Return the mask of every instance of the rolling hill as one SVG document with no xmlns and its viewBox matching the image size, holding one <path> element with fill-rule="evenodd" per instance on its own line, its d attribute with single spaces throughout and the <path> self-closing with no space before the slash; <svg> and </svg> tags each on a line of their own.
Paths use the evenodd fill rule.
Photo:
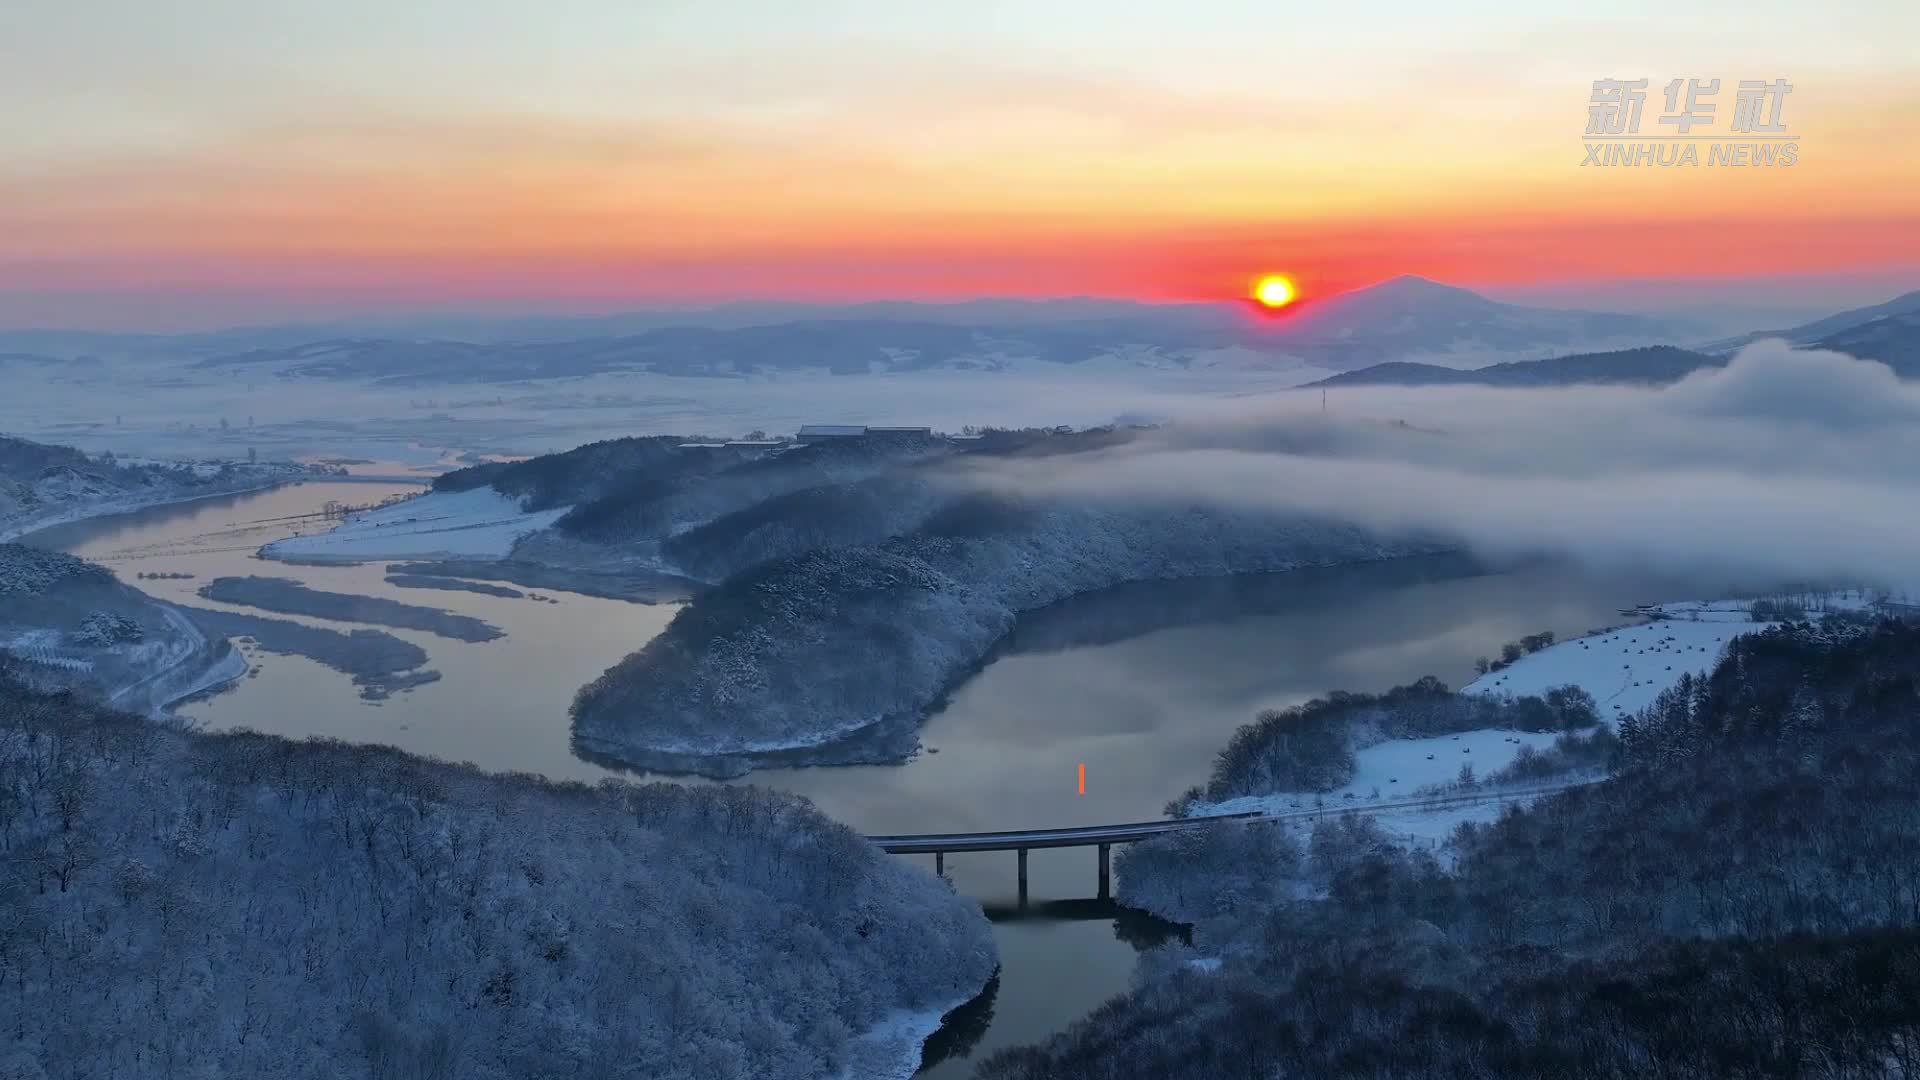
<svg viewBox="0 0 1920 1080">
<path fill-rule="evenodd" d="M 671 315 L 528 324 L 548 334 L 570 329 L 583 336 L 562 340 L 461 340 L 342 336 L 216 352 L 194 361 L 200 370 L 270 374 L 289 379 L 367 380 L 393 386 L 564 378 L 614 372 L 733 378 L 806 371 L 848 376 L 938 370 L 998 373 L 1041 368 L 1055 373 L 1094 363 L 1168 371 L 1208 366 L 1228 349 L 1281 369 L 1307 364 L 1340 371 L 1413 355 L 1486 361 L 1550 351 L 1668 342 L 1683 336 L 1675 324 L 1639 316 L 1516 306 L 1421 278 L 1406 276 L 1306 304 L 1279 317 L 1255 318 L 1233 304 L 1162 305 L 1087 301 L 980 301 L 965 305 L 884 304 L 841 309 L 799 309 L 798 316 L 770 323 L 686 312 L 682 325 L 646 325 Z"/>
<path fill-rule="evenodd" d="M 1475 369 L 1458 369 L 1429 364 L 1399 362 L 1382 364 L 1337 375 L 1312 383 L 1308 387 L 1469 385 L 1486 386 L 1535 387 L 1592 384 L 1663 384 L 1673 382 L 1702 367 L 1725 365 L 1727 358 L 1670 346 L 1655 346 L 1609 352 L 1576 354 L 1529 361 L 1502 363 Z"/>
</svg>

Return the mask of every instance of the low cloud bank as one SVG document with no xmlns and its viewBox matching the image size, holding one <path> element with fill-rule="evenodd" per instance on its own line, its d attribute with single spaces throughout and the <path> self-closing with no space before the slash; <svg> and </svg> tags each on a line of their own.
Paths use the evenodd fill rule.
<svg viewBox="0 0 1920 1080">
<path fill-rule="evenodd" d="M 1488 555 L 1561 554 L 1601 566 L 1633 566 L 1726 579 L 1855 580 L 1905 587 L 1920 584 L 1920 386 L 1902 382 L 1882 364 L 1765 341 L 1747 347 L 1724 369 L 1703 370 L 1665 389 L 1590 387 L 1550 390 L 1514 390 L 1472 387 L 1351 389 L 1330 395 L 1323 415 L 1319 395 L 1287 394 L 1279 405 L 1181 422 L 1114 451 L 1045 460 L 977 462 L 955 473 L 956 482 L 1009 493 L 1176 501 L 1309 512 L 1392 530 L 1414 530 L 1444 534 Z"/>
</svg>

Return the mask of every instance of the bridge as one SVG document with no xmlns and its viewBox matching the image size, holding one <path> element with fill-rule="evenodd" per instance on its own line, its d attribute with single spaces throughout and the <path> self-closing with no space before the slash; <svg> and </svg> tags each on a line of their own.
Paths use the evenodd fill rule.
<svg viewBox="0 0 1920 1080">
<path fill-rule="evenodd" d="M 1111 894 L 1110 847 L 1117 843 L 1126 843 L 1223 821 L 1252 821 L 1273 822 L 1395 810 L 1438 810 L 1478 803 L 1525 799 L 1598 782 L 1605 773 L 1591 774 L 1527 785 L 1451 792 L 1389 800 L 1358 800 L 1316 804 L 1292 809 L 1085 827 L 989 832 L 871 836 L 866 839 L 892 854 L 934 854 L 936 873 L 944 875 L 944 857 L 946 853 L 1009 850 L 1018 852 L 1018 903 L 1025 908 L 1028 894 L 1027 861 L 1030 848 L 1098 847 L 1098 900 L 1108 900 Z"/>
<path fill-rule="evenodd" d="M 867 838 L 886 852 L 900 854 L 933 853 L 936 873 L 944 876 L 944 857 L 946 853 L 1011 850 L 1017 851 L 1019 901 L 1025 906 L 1028 890 L 1028 851 L 1033 848 L 1098 847 L 1098 899 L 1110 898 L 1110 852 L 1112 844 L 1133 842 L 1153 836 L 1207 825 L 1212 822 L 1263 818 L 1258 812 L 1241 814 L 1071 828 L 964 833 L 873 836 Z"/>
</svg>

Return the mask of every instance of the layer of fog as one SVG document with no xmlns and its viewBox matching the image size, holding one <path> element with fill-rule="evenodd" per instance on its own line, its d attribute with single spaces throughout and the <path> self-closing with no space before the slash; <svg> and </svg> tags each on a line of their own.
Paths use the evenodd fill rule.
<svg viewBox="0 0 1920 1080">
<path fill-rule="evenodd" d="M 959 473 L 962 482 L 1008 492 L 1216 503 L 1327 515 L 1384 529 L 1436 532 L 1492 556 L 1560 554 L 1607 566 L 1643 566 L 1712 580 L 1854 581 L 1908 588 L 1920 577 L 1920 386 L 1901 382 L 1884 365 L 1768 341 L 1749 346 L 1725 369 L 1704 370 L 1663 389 L 1598 387 L 1522 391 L 1471 387 L 1340 390 L 1326 396 L 1298 392 L 1262 397 L 1259 404 L 1181 421 L 1117 450 L 1069 458 L 976 464 Z"/>
<path fill-rule="evenodd" d="M 605 438 L 661 433 L 734 437 L 756 430 L 789 434 L 805 423 L 922 424 L 957 432 L 967 425 L 1022 426 L 1095 425 L 1121 418 L 1153 420 L 1210 414 L 1224 401 L 1299 385 L 1330 373 L 1242 351 L 1222 350 L 1216 366 L 1184 370 L 1141 366 L 1121 355 L 1073 366 L 1036 361 L 1011 371 L 944 371 L 846 376 L 812 372 L 737 378 L 682 377 L 642 372 L 604 374 L 564 380 L 405 387 L 316 379 L 291 382 L 266 373 L 209 372 L 174 363 L 114 362 L 49 378 L 38 368 L 0 363 L 0 432 L 124 456 L 245 458 L 250 448 L 268 460 L 313 456 L 339 456 L 426 466 L 441 458 L 438 448 L 518 454 L 550 453 Z"/>
</svg>

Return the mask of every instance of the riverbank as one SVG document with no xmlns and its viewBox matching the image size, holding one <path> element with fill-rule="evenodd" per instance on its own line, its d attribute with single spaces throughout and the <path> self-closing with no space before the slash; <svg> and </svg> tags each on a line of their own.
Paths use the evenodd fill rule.
<svg viewBox="0 0 1920 1080">
<path fill-rule="evenodd" d="M 1078 508 L 1050 512 L 1012 532 L 901 537 L 877 547 L 821 549 L 742 573 L 704 592 L 661 634 L 580 690 L 571 711 L 576 737 L 602 754 L 636 761 L 657 753 L 734 759 L 749 768 L 758 756 L 845 745 L 865 728 L 904 723 L 917 726 L 955 688 L 977 672 L 1023 615 L 1077 595 L 1132 583 L 1370 563 L 1442 550 L 1436 545 L 1394 540 L 1323 522 L 1193 513 Z"/>
<path fill-rule="evenodd" d="M 973 992 L 944 1004 L 921 1009 L 895 1009 L 856 1037 L 851 1048 L 849 1064 L 834 1080 L 910 1080 L 923 1066 L 926 1044 L 937 1034 L 954 1014 L 980 997 L 1000 975 L 997 967 Z"/>
<path fill-rule="evenodd" d="M 305 481 L 305 475 L 274 480 L 270 482 L 224 490 L 183 493 L 167 493 L 111 499 L 60 508 L 52 513 L 0 522 L 0 542 L 27 542 L 36 533 L 93 519 L 131 513 L 154 508 L 189 504 L 209 499 L 258 493 Z"/>
</svg>

